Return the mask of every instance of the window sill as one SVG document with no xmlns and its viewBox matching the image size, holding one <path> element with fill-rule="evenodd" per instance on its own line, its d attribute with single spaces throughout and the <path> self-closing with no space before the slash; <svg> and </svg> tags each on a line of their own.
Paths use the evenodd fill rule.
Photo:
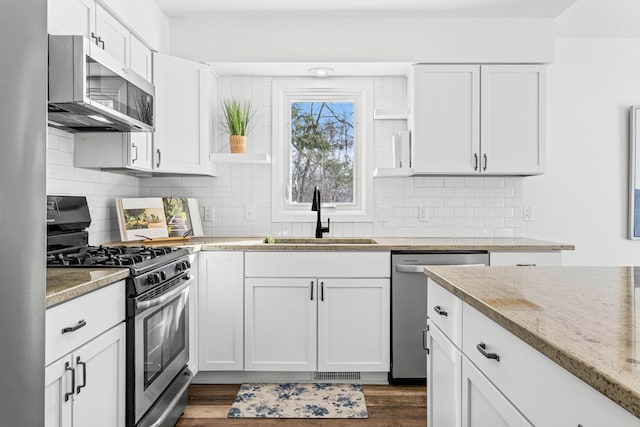
<svg viewBox="0 0 640 427">
<path fill-rule="evenodd" d="M 210 153 L 210 161 L 217 163 L 239 163 L 262 164 L 271 164 L 271 158 L 269 154 L 257 153 L 243 153 L 239 154 L 233 153 Z"/>
</svg>

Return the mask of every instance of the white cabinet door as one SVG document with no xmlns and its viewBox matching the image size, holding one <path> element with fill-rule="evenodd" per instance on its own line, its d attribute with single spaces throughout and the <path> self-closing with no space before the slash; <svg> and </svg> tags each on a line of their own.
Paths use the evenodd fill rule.
<svg viewBox="0 0 640 427">
<path fill-rule="evenodd" d="M 88 343 L 73 353 L 75 367 L 76 384 L 73 409 L 73 423 L 74 427 L 86 426 L 99 427 L 125 426 L 125 327 L 123 323 L 106 332 Z"/>
<path fill-rule="evenodd" d="M 81 35 L 89 39 L 93 42 L 96 40 L 90 37 L 95 33 L 95 11 L 96 5 L 93 0 L 48 0 L 48 33 L 55 35 Z"/>
<path fill-rule="evenodd" d="M 126 134 L 129 136 L 128 141 L 129 164 L 132 168 L 142 170 L 151 170 L 153 161 L 152 155 L 153 151 L 152 133 L 142 132 L 134 132 Z"/>
<path fill-rule="evenodd" d="M 462 360 L 462 422 L 465 427 L 528 427 L 532 426 L 520 413 L 465 356 Z"/>
<path fill-rule="evenodd" d="M 490 174 L 535 174 L 544 172 L 545 104 L 545 67 L 537 65 L 482 65 L 481 70 L 481 124 L 482 172 Z"/>
<path fill-rule="evenodd" d="M 154 168 L 158 172 L 211 175 L 212 173 L 209 157 L 211 146 L 211 123 L 214 119 L 211 115 L 211 93 L 214 77 L 207 65 L 153 52 L 154 83 L 156 90 L 156 130 L 154 134 Z"/>
<path fill-rule="evenodd" d="M 244 345 L 243 341 L 244 333 L 243 303 L 244 289 L 243 285 L 244 259 L 244 252 L 234 252 L 230 251 L 212 252 L 206 251 L 199 254 L 199 269 L 200 273 L 199 296 L 199 369 L 205 371 L 222 371 L 233 370 L 240 371 L 244 369 L 243 351 Z"/>
<path fill-rule="evenodd" d="M 317 310 L 316 299 L 318 295 L 317 282 L 315 278 L 245 278 L 245 312 L 246 316 L 245 333 L 245 371 L 316 371 L 316 322 Z"/>
<path fill-rule="evenodd" d="M 71 356 L 69 355 L 47 366 L 45 370 L 45 427 L 71 427 L 72 423 L 72 414 L 73 394 L 72 375 L 75 375 Z"/>
<path fill-rule="evenodd" d="M 461 353 L 445 335 L 433 324 L 429 320 L 428 325 L 427 346 L 428 350 L 427 357 L 427 415 L 428 427 L 437 427 L 442 426 L 461 427 L 461 372 L 462 357 Z"/>
<path fill-rule="evenodd" d="M 130 31 L 99 5 L 96 3 L 95 25 L 98 38 L 98 45 L 102 48 L 109 54 L 125 65 L 129 65 L 130 56 L 129 52 L 130 40 Z"/>
<path fill-rule="evenodd" d="M 413 127 L 412 140 L 414 156 L 412 165 L 415 171 L 421 173 L 461 174 L 477 173 L 479 166 L 480 146 L 480 109 L 480 67 L 476 65 L 418 65 L 413 67 Z"/>
<path fill-rule="evenodd" d="M 152 51 L 148 48 L 138 39 L 135 36 L 131 35 L 130 40 L 130 58 L 129 63 L 132 70 L 147 80 L 152 82 Z"/>
<path fill-rule="evenodd" d="M 331 279 L 319 278 L 318 319 L 318 371 L 355 371 L 384 372 L 389 371 L 389 363 L 390 339 L 389 335 L 390 321 L 390 285 L 388 279 Z"/>
</svg>

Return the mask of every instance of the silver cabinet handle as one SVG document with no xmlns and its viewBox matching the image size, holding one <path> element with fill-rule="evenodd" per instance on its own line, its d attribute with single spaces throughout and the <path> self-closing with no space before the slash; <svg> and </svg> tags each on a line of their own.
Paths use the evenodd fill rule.
<svg viewBox="0 0 640 427">
<path fill-rule="evenodd" d="M 493 359 L 497 362 L 501 361 L 500 360 L 500 356 L 496 353 L 490 353 L 486 351 L 486 345 L 484 342 L 480 342 L 477 346 L 477 350 L 484 356 L 489 359 Z"/>
<path fill-rule="evenodd" d="M 324 301 L 324 282 L 320 282 L 321 286 L 321 301 Z"/>
<path fill-rule="evenodd" d="M 488 157 L 486 153 L 484 155 L 483 153 L 484 162 L 484 166 L 483 170 L 486 171 L 487 169 L 488 161 Z"/>
<path fill-rule="evenodd" d="M 422 340 L 423 350 L 425 350 L 428 356 L 429 354 L 429 350 L 426 344 L 427 340 L 428 327 L 422 330 Z"/>
<path fill-rule="evenodd" d="M 98 45 L 98 39 L 94 32 L 91 32 L 91 38 L 95 40 L 95 44 Z"/>
<path fill-rule="evenodd" d="M 105 44 L 101 37 L 98 37 L 97 39 L 97 43 L 95 44 L 101 43 L 102 45 L 102 49 L 106 48 L 105 47 Z"/>
<path fill-rule="evenodd" d="M 132 143 L 131 146 L 132 146 L 132 150 L 135 149 L 135 157 L 132 157 L 132 158 L 131 162 L 133 163 L 138 160 L 138 148 L 135 143 Z"/>
<path fill-rule="evenodd" d="M 438 314 L 445 317 L 448 317 L 448 312 L 441 307 L 442 306 L 437 305 L 435 306 L 434 307 L 434 311 Z"/>
<path fill-rule="evenodd" d="M 517 267 L 536 267 L 536 264 L 534 263 L 530 264 L 516 264 Z"/>
<path fill-rule="evenodd" d="M 310 283 L 311 287 L 310 300 L 313 301 L 314 297 L 314 282 L 313 279 Z"/>
<path fill-rule="evenodd" d="M 68 401 L 70 396 L 74 394 L 75 386 L 75 369 L 70 366 L 69 362 L 65 362 L 65 371 L 70 371 L 71 373 L 71 392 L 65 392 L 64 397 L 64 401 Z"/>
<path fill-rule="evenodd" d="M 158 149 L 156 151 L 157 156 L 157 160 L 156 167 L 159 168 L 161 164 L 161 151 L 162 150 Z"/>
<path fill-rule="evenodd" d="M 479 161 L 478 154 L 476 153 L 474 153 L 474 170 L 477 171 L 478 169 L 478 159 Z"/>
<path fill-rule="evenodd" d="M 83 377 L 83 383 L 82 385 L 78 385 L 76 389 L 76 393 L 78 394 L 80 393 L 82 388 L 86 387 L 87 383 L 87 371 L 86 362 L 82 362 L 79 356 L 78 356 L 76 360 L 76 365 L 80 366 L 81 364 L 83 368 L 83 374 L 82 379 Z"/>
<path fill-rule="evenodd" d="M 62 334 L 73 332 L 78 330 L 85 326 L 87 324 L 85 320 L 81 320 L 74 326 L 70 327 L 66 327 L 62 329 Z"/>
</svg>

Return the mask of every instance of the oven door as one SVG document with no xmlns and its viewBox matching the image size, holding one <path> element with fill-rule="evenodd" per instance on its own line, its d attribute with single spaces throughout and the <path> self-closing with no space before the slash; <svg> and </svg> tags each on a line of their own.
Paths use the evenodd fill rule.
<svg viewBox="0 0 640 427">
<path fill-rule="evenodd" d="M 134 321 L 135 329 L 134 382 L 135 419 L 137 423 L 158 399 L 172 381 L 181 371 L 185 366 L 188 360 L 189 338 L 189 304 L 188 300 L 189 292 L 189 287 L 195 279 L 190 278 L 160 295 L 148 300 L 136 299 L 135 303 L 136 311 Z"/>
</svg>

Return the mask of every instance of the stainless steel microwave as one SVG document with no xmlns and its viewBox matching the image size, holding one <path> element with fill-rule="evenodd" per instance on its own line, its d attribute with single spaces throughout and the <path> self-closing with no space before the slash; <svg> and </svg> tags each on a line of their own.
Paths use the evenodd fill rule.
<svg viewBox="0 0 640 427">
<path fill-rule="evenodd" d="M 152 132 L 154 128 L 154 102 L 155 90 L 152 84 L 82 36 L 63 36 L 49 35 L 48 112 L 48 122 L 50 126 L 73 132 L 113 131 L 118 132 Z"/>
</svg>

